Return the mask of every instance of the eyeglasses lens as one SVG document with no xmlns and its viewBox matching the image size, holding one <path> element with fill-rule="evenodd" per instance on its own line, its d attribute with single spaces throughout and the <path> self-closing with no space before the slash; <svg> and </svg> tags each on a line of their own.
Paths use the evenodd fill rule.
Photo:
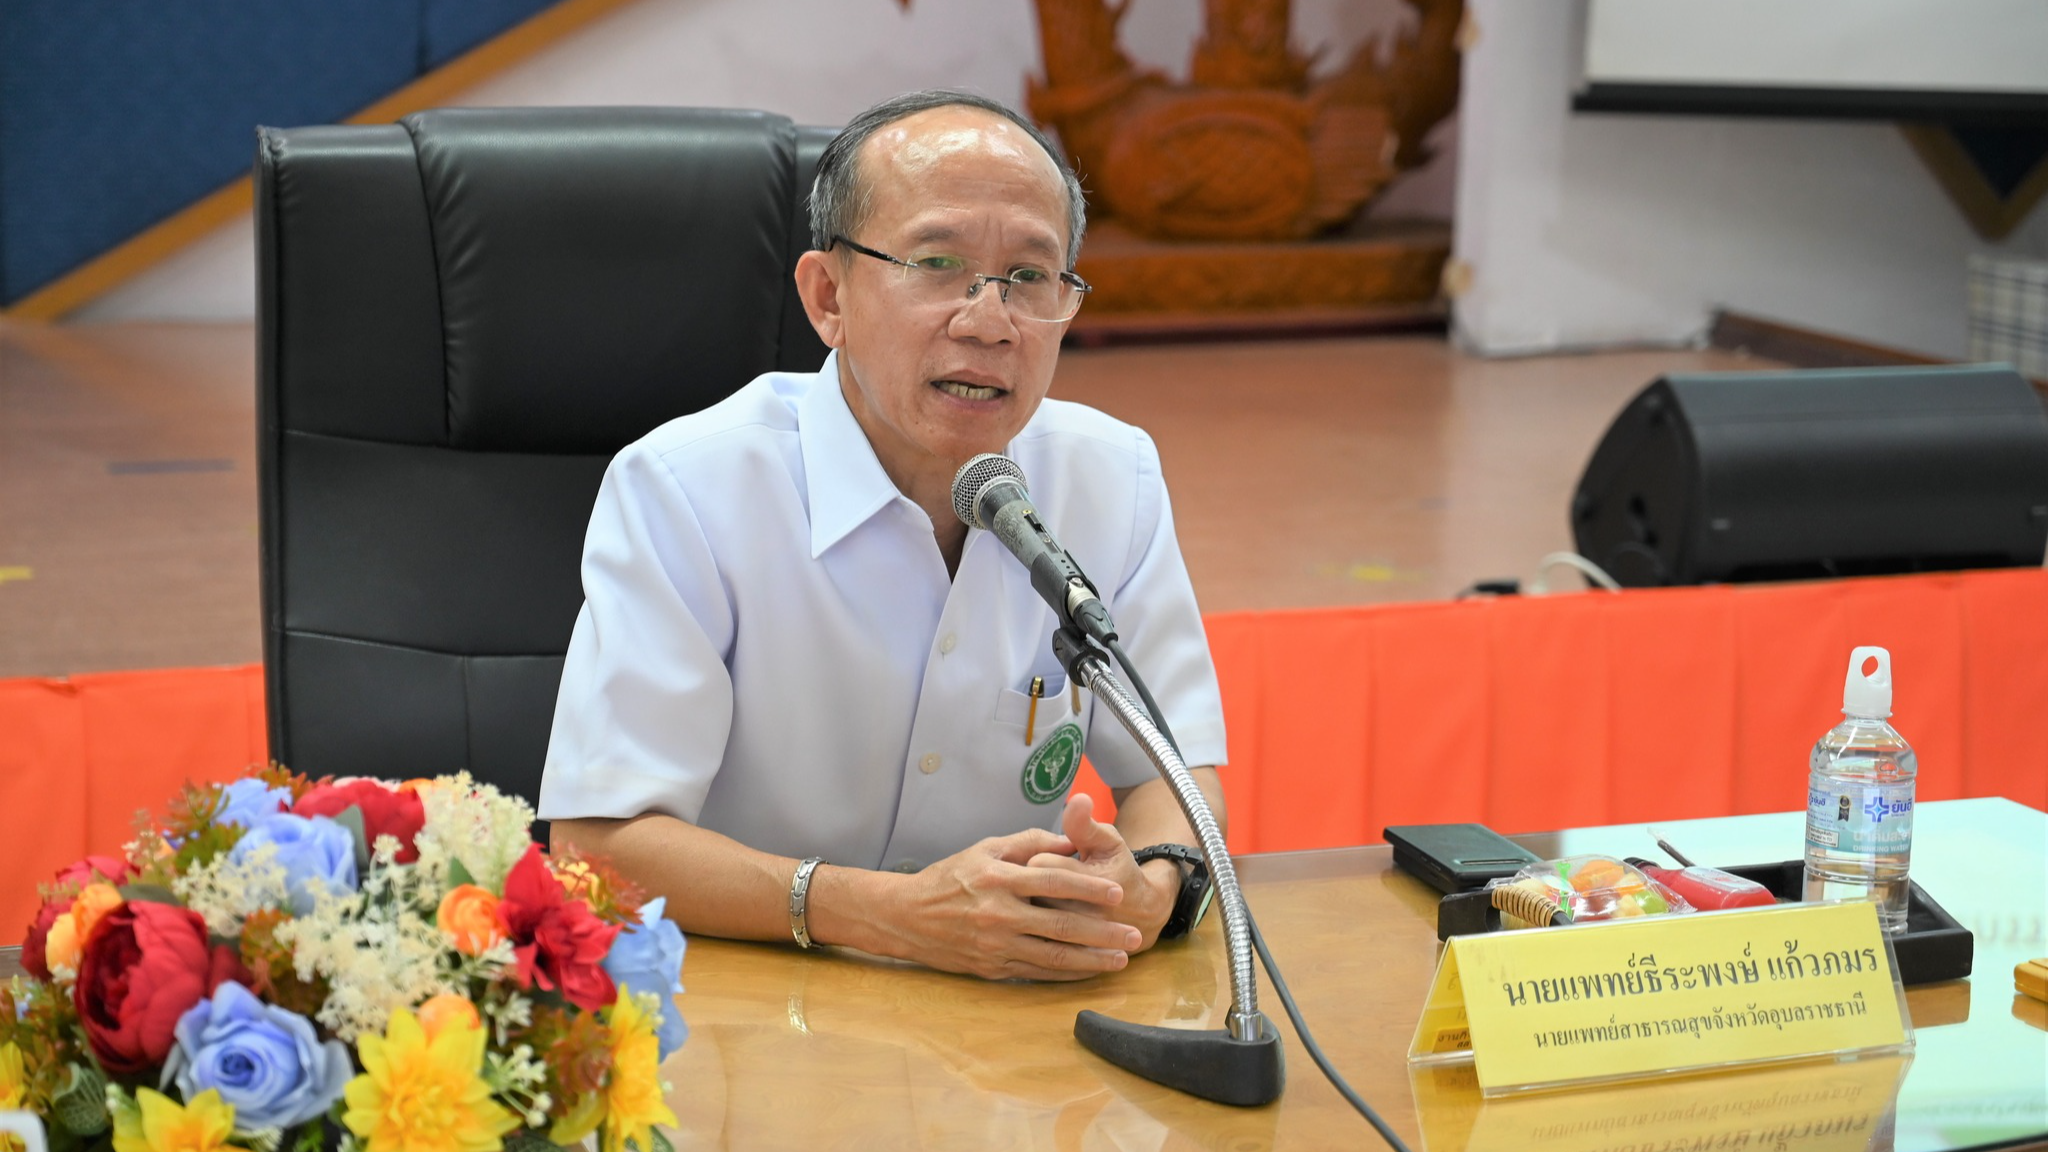
<svg viewBox="0 0 2048 1152">
<path fill-rule="evenodd" d="M 988 276 L 970 271 L 965 266 L 939 267 L 922 264 L 902 268 L 905 286 L 922 305 L 946 306 L 977 298 L 985 290 L 992 291 L 1017 317 L 1057 323 L 1078 313 L 1082 294 L 1077 288 L 1054 275 L 1043 271 L 1020 270 L 1007 277 Z"/>
</svg>

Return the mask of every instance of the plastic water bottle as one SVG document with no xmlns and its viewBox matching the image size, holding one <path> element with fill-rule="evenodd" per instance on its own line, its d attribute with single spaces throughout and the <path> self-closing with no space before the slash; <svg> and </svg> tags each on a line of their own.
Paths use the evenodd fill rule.
<svg viewBox="0 0 2048 1152">
<path fill-rule="evenodd" d="M 1882 647 L 1858 647 L 1852 652 L 1844 690 L 1844 720 L 1821 737 L 1811 753 L 1806 827 L 1804 899 L 1875 899 L 1883 929 L 1893 934 L 1905 931 L 1917 761 L 1914 751 L 1891 725 L 1892 682 L 1889 652 Z"/>
</svg>

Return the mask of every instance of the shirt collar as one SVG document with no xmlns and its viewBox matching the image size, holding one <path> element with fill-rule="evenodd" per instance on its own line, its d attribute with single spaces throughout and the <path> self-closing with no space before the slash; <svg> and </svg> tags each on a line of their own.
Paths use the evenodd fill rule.
<svg viewBox="0 0 2048 1152">
<path fill-rule="evenodd" d="M 850 410 L 840 386 L 836 350 L 827 356 L 814 384 L 801 401 L 798 414 L 799 440 L 805 469 L 811 533 L 811 559 L 815 559 L 893 501 L 903 497 L 881 465 L 868 438 Z"/>
</svg>

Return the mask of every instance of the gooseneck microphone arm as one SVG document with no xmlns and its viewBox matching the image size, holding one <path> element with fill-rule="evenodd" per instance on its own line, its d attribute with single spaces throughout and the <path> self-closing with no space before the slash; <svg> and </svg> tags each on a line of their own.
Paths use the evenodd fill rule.
<svg viewBox="0 0 2048 1152">
<path fill-rule="evenodd" d="M 1186 818 L 1197 833 L 1223 915 L 1233 997 L 1223 1030 L 1195 1030 L 1130 1023 L 1086 1009 L 1077 1015 L 1075 1037 L 1097 1055 L 1150 1080 L 1216 1102 L 1245 1106 L 1267 1105 L 1281 1095 L 1285 1080 L 1284 1051 L 1275 1026 L 1258 1008 L 1250 917 L 1227 849 L 1208 804 L 1174 746 L 1122 687 L 1099 649 L 1073 629 L 1055 632 L 1053 650 L 1072 677 L 1088 687 L 1140 744 L 1173 791 Z"/>
<path fill-rule="evenodd" d="M 1231 965 L 1232 1006 L 1226 1019 L 1232 1035 L 1241 1040 L 1257 1039 L 1259 1014 L 1253 957 L 1243 897 L 1221 833 L 1205 798 L 1178 752 L 1123 687 L 1099 651 L 1077 644 L 1065 630 L 1054 635 L 1053 648 L 1062 665 L 1103 703 L 1146 752 L 1173 791 L 1185 816 L 1196 833 L 1216 891 L 1215 900 L 1223 913 Z"/>
<path fill-rule="evenodd" d="M 994 531 L 1032 573 L 1034 588 L 1052 605 L 1063 626 L 1053 635 L 1054 654 L 1075 682 L 1087 686 L 1143 748 L 1171 790 L 1199 841 L 1222 912 L 1231 971 L 1232 1002 L 1222 1030 L 1195 1030 L 1134 1024 L 1084 1009 L 1075 1023 L 1075 1037 L 1098 1056 L 1156 1082 L 1216 1102 L 1248 1106 L 1265 1105 L 1280 1096 L 1285 1080 L 1283 1050 L 1276 1028 L 1258 1009 L 1251 922 L 1228 851 L 1209 805 L 1172 741 L 1118 681 L 1105 654 L 1106 645 L 1116 651 L 1116 632 L 1092 585 L 1037 518 L 1024 490 L 1022 470 L 1004 457 L 987 454 L 968 461 L 955 476 L 954 507 L 966 523 Z M 1151 704 L 1134 667 L 1125 669 Z"/>
</svg>

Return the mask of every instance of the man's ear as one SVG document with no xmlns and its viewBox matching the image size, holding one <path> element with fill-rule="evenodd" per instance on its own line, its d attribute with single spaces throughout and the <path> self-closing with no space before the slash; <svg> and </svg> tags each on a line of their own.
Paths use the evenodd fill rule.
<svg viewBox="0 0 2048 1152">
<path fill-rule="evenodd" d="M 834 258 L 829 253 L 813 249 L 800 256 L 794 271 L 795 283 L 806 314 L 822 342 L 830 348 L 837 349 L 843 346 L 844 322 L 838 298 L 839 280 L 845 269 L 844 263 Z"/>
</svg>

